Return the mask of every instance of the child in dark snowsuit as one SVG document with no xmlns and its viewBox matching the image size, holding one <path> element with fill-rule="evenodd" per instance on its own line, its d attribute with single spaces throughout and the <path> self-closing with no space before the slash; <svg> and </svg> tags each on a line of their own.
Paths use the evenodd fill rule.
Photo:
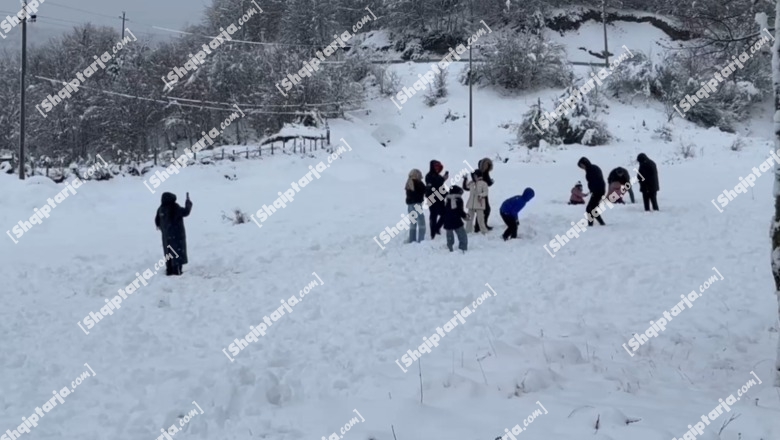
<svg viewBox="0 0 780 440">
<path fill-rule="evenodd" d="M 526 188 L 522 195 L 515 196 L 508 199 L 503 202 L 500 208 L 500 214 L 507 227 L 502 236 L 505 241 L 511 238 L 513 239 L 517 238 L 517 231 L 519 222 L 518 217 L 519 213 L 525 206 L 535 195 L 534 191 L 530 188 Z"/>
<path fill-rule="evenodd" d="M 157 228 L 162 234 L 162 242 L 166 264 L 166 275 L 181 275 L 183 265 L 188 263 L 186 240 L 186 232 L 184 226 L 183 218 L 189 216 L 192 206 L 188 192 L 184 209 L 176 203 L 176 195 L 168 192 L 164 192 L 161 198 L 161 205 L 158 209 L 155 218 L 155 224 Z"/>
<path fill-rule="evenodd" d="M 443 226 L 446 231 L 447 245 L 448 249 L 452 252 L 454 243 L 454 234 L 458 235 L 459 249 L 465 252 L 468 246 L 468 240 L 463 220 L 467 218 L 467 214 L 464 210 L 464 203 L 462 199 L 463 190 L 457 185 L 452 187 L 449 193 L 445 198 L 444 203 L 443 222 Z"/>
<path fill-rule="evenodd" d="M 443 167 L 442 163 L 433 159 L 430 163 L 430 168 L 428 173 L 425 177 L 426 189 L 425 196 L 429 201 L 431 196 L 443 186 L 449 177 L 449 171 L 442 176 Z M 440 234 L 440 229 L 442 225 L 442 217 L 444 209 L 444 201 L 434 198 L 429 207 L 431 239 L 434 239 L 437 234 Z"/>
</svg>

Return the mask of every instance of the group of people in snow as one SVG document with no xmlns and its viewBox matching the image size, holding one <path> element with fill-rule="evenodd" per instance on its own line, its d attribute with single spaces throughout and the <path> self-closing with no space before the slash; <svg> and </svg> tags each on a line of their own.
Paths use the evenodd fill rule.
<svg viewBox="0 0 780 440">
<path fill-rule="evenodd" d="M 422 204 L 428 199 L 430 215 L 429 223 L 431 239 L 440 234 L 442 227 L 446 232 L 447 246 L 450 251 L 454 251 L 455 239 L 457 235 L 459 249 L 465 252 L 468 247 L 468 233 L 486 233 L 493 228 L 487 224 L 491 212 L 489 189 L 495 181 L 489 176 L 493 169 L 492 161 L 486 158 L 479 161 L 478 168 L 471 175 L 471 181 L 465 176 L 461 186 L 455 185 L 448 189 L 445 184 L 449 176 L 439 160 L 431 160 L 429 172 L 424 177 L 419 169 L 414 169 L 409 172 L 405 187 L 408 212 L 423 213 Z M 602 170 L 583 156 L 578 162 L 578 167 L 585 170 L 589 193 L 584 193 L 582 184 L 578 182 L 571 191 L 570 205 L 586 204 L 585 199 L 590 196 L 586 206 L 590 227 L 594 220 L 605 226 L 601 213 L 593 213 L 604 198 L 620 203 L 624 203 L 622 199 L 627 191 L 632 203 L 636 203 L 629 173 L 625 168 L 618 167 L 611 171 L 605 184 Z M 657 196 L 659 188 L 656 164 L 642 153 L 637 156 L 639 185 L 646 211 L 658 211 Z M 520 212 L 535 195 L 533 188 L 526 188 L 521 195 L 510 197 L 501 204 L 499 214 L 507 227 L 501 237 L 505 240 L 517 238 Z M 410 225 L 408 243 L 422 242 L 426 234 L 425 216 L 417 213 L 417 221 Z M 469 194 L 467 201 L 463 201 L 464 188 Z"/>
<path fill-rule="evenodd" d="M 462 186 L 454 185 L 448 190 L 445 184 L 450 172 L 442 173 L 444 167 L 439 160 L 431 160 L 428 174 L 424 177 L 419 169 L 410 170 L 405 187 L 408 212 L 423 212 L 423 202 L 429 201 L 431 240 L 441 233 L 441 229 L 445 229 L 448 250 L 454 251 L 455 235 L 458 240 L 458 248 L 465 253 L 468 247 L 468 232 L 485 234 L 493 228 L 487 224 L 491 211 L 489 188 L 495 183 L 490 174 L 493 169 L 493 162 L 486 157 L 478 162 L 478 169 L 471 174 L 471 180 L 464 176 Z M 578 166 L 585 171 L 589 194 L 583 192 L 582 184 L 578 182 L 571 191 L 570 205 L 585 204 L 585 198 L 591 196 L 586 206 L 586 211 L 589 215 L 589 226 L 593 226 L 592 218 L 605 225 L 601 213 L 594 215 L 594 210 L 605 197 L 622 204 L 625 190 L 634 204 L 635 200 L 628 171 L 621 167 L 613 168 L 608 177 L 609 193 L 600 168 L 584 156 L 578 162 Z M 155 217 L 155 225 L 161 233 L 164 254 L 171 250 L 172 258 L 166 258 L 166 275 L 181 275 L 183 265 L 188 263 L 184 218 L 189 216 L 193 205 L 187 192 L 185 207 L 178 206 L 176 195 L 165 191 Z M 657 194 L 659 190 L 659 182 L 656 164 L 642 153 L 637 156 L 639 185 L 643 198 L 645 211 L 658 211 Z M 534 189 L 526 188 L 523 193 L 506 199 L 500 206 L 499 213 L 506 226 L 501 238 L 505 240 L 517 238 L 520 212 L 535 195 Z M 418 220 L 410 225 L 408 242 L 423 242 L 426 232 L 425 216 L 419 213 Z M 470 193 L 467 202 L 463 202 L 464 189 Z"/>
<path fill-rule="evenodd" d="M 586 207 L 589 218 L 595 218 L 601 225 L 606 225 L 601 215 L 593 215 L 593 211 L 605 197 L 613 203 L 624 204 L 623 197 L 627 191 L 632 203 L 636 203 L 629 173 L 625 168 L 617 167 L 611 171 L 605 184 L 601 169 L 596 165 L 591 163 L 585 156 L 578 161 L 578 167 L 586 171 L 586 179 L 590 193 L 590 199 Z M 642 194 L 645 211 L 653 210 L 658 212 L 657 194 L 659 190 L 659 182 L 656 164 L 642 152 L 637 157 L 639 167 L 637 171 L 640 190 Z M 582 182 L 578 182 L 572 189 L 569 204 L 574 205 L 585 204 L 585 198 L 589 195 L 583 192 Z M 589 220 L 589 226 L 593 226 L 593 221 Z"/>
<path fill-rule="evenodd" d="M 410 171 L 405 187 L 408 212 L 422 212 L 422 206 L 417 207 L 428 198 L 430 219 L 429 224 L 432 239 L 441 233 L 442 227 L 446 232 L 447 246 L 450 251 L 454 251 L 455 236 L 457 236 L 459 249 L 464 252 L 468 249 L 468 233 L 480 233 L 484 235 L 493 228 L 487 224 L 491 211 L 489 189 L 494 182 L 490 175 L 493 169 L 493 162 L 487 158 L 478 161 L 478 169 L 473 171 L 470 181 L 465 175 L 461 186 L 455 185 L 448 189 L 445 184 L 449 176 L 449 172 L 442 173 L 444 167 L 439 160 L 431 160 L 429 171 L 423 182 L 422 171 L 415 169 Z M 512 197 L 503 202 L 500 208 L 500 214 L 507 227 L 502 236 L 506 240 L 517 237 L 518 214 L 534 196 L 534 191 L 530 188 L 526 188 L 522 195 Z M 418 215 L 418 221 L 410 227 L 409 243 L 424 241 L 426 232 L 425 217 Z M 463 201 L 464 188 L 469 194 L 467 201 Z"/>
</svg>

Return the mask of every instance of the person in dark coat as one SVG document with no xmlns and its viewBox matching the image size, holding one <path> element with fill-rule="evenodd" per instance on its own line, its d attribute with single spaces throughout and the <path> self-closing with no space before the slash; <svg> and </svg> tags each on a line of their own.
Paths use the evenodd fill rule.
<svg viewBox="0 0 780 440">
<path fill-rule="evenodd" d="M 467 218 L 467 214 L 464 209 L 464 203 L 462 199 L 463 190 L 457 185 L 451 188 L 450 193 L 446 196 L 444 201 L 443 226 L 446 231 L 447 243 L 448 248 L 452 253 L 454 242 L 454 234 L 457 234 L 459 247 L 461 251 L 466 252 L 468 245 L 468 240 L 463 220 Z"/>
<path fill-rule="evenodd" d="M 449 172 L 446 172 L 443 176 L 439 174 L 443 171 L 443 165 L 438 160 L 430 160 L 430 170 L 425 177 L 426 189 L 425 195 L 428 200 L 433 193 L 444 185 L 449 176 Z M 434 197 L 433 202 L 429 207 L 431 236 L 433 240 L 437 234 L 440 234 L 440 230 L 442 226 L 442 217 L 444 209 L 444 201 Z"/>
<path fill-rule="evenodd" d="M 650 203 L 654 211 L 658 211 L 657 194 L 659 190 L 659 181 L 655 162 L 649 159 L 644 153 L 640 153 L 637 158 L 640 165 L 637 173 L 640 175 L 640 192 L 642 192 L 645 211 L 650 211 Z"/>
<path fill-rule="evenodd" d="M 505 200 L 500 207 L 500 214 L 507 227 L 506 231 L 502 235 L 504 241 L 517 238 L 517 231 L 519 223 L 518 214 L 535 195 L 534 191 L 530 188 L 526 188 L 522 195 L 518 195 Z"/>
<path fill-rule="evenodd" d="M 487 158 L 484 158 L 478 162 L 478 170 L 482 172 L 482 177 L 483 181 L 487 183 L 488 187 L 492 186 L 494 182 L 490 175 L 493 169 L 493 163 L 491 159 Z M 493 229 L 488 223 L 491 210 L 489 199 L 489 195 L 485 200 L 486 204 L 484 219 L 486 226 L 487 230 L 489 231 Z M 477 234 L 480 232 L 479 224 L 477 223 L 474 230 Z"/>
<path fill-rule="evenodd" d="M 606 194 L 606 186 L 601 169 L 597 166 L 591 163 L 586 157 L 582 157 L 578 162 L 578 167 L 586 171 L 586 179 L 591 196 L 587 205 L 586 206 L 586 212 L 592 217 L 596 219 L 601 225 L 605 225 L 602 215 L 594 216 L 592 211 L 600 204 L 601 200 Z M 588 225 L 593 227 L 593 221 L 589 220 Z"/>
<path fill-rule="evenodd" d="M 611 171 L 608 177 L 607 181 L 610 186 L 614 183 L 619 183 L 624 187 L 630 183 L 630 176 L 627 170 L 621 167 L 617 167 Z M 633 190 L 629 184 L 628 191 L 630 197 L 631 203 L 635 203 L 635 196 Z"/>
<path fill-rule="evenodd" d="M 166 263 L 166 275 L 182 275 L 182 266 L 188 263 L 186 240 L 186 233 L 183 218 L 190 214 L 192 207 L 188 192 L 184 209 L 176 203 L 176 195 L 168 192 L 164 192 L 161 198 L 161 205 L 158 209 L 155 218 L 155 224 L 157 228 L 162 234 L 162 242 Z"/>
</svg>

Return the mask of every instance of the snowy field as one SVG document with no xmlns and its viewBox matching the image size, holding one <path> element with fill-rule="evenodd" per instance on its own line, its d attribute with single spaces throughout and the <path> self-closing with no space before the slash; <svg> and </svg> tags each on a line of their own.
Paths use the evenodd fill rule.
<svg viewBox="0 0 780 440">
<path fill-rule="evenodd" d="M 666 121 L 661 107 L 636 101 L 631 107 L 612 102 L 604 119 L 618 139 L 604 148 L 569 147 L 528 154 L 524 148 L 509 149 L 515 134 L 500 126 L 518 121 L 530 104 L 552 92 L 510 98 L 481 88 L 475 91 L 475 147 L 468 148 L 467 90 L 451 71 L 449 100 L 429 110 L 417 96 L 398 111 L 388 98 L 368 102 L 370 109 L 331 123 L 333 140 L 343 138 L 352 147 L 259 228 L 252 222 L 234 226 L 221 217 L 236 208 L 253 214 L 328 157 L 323 151 L 313 157 L 286 156 L 189 168 L 165 182 L 158 190 L 190 195 L 195 207 L 186 222 L 190 263 L 181 278 L 154 277 L 85 334 L 77 324 L 162 257 L 159 234 L 152 223 L 161 193 L 151 194 L 137 176 L 85 184 L 16 243 L 3 238 L 0 267 L 7 300 L 0 312 L 4 356 L 0 360 L 4 394 L 0 394 L 0 432 L 15 427 L 90 367 L 95 372 L 39 421 L 25 439 L 154 439 L 186 414 L 189 419 L 176 439 L 316 439 L 332 435 L 348 440 L 393 440 L 453 439 L 494 440 L 544 406 L 518 439 L 677 439 L 750 380 L 761 379 L 695 438 L 710 440 L 775 440 L 780 438 L 780 396 L 770 383 L 777 340 L 777 304 L 769 268 L 772 176 L 764 176 L 720 212 L 711 202 L 770 156 L 767 138 L 747 137 L 744 151 L 730 151 L 734 135 L 695 128 L 677 119 L 673 143 L 657 140 L 652 132 Z M 470 235 L 468 253 L 448 253 L 443 238 L 406 246 L 398 236 L 383 251 L 372 238 L 406 214 L 403 187 L 410 168 L 427 171 L 430 159 L 440 159 L 452 175 L 483 157 L 510 159 L 495 164 L 491 225 L 497 227 L 486 237 Z M 619 165 L 633 171 L 640 151 L 658 163 L 660 213 L 645 213 L 639 204 L 616 206 L 603 214 L 607 227 L 596 226 L 567 244 L 552 258 L 543 247 L 581 218 L 585 208 L 566 205 L 570 188 L 585 175 L 575 164 L 584 155 L 607 172 Z M 4 174 L 0 178 L 0 223 L 8 230 L 64 187 L 32 178 L 24 183 Z M 405 374 L 395 362 L 487 291 L 486 282 L 496 291 Z M 723 275 L 659 334 L 630 356 L 622 346 L 716 273 Z M 230 361 L 223 350 L 316 278 L 323 279 L 300 303 Z M 530 186 L 537 195 L 521 213 L 520 239 L 504 243 L 498 205 Z M 428 66 L 402 64 L 394 67 L 409 87 Z M 697 143 L 696 158 L 682 159 L 679 154 L 679 139 Z M 346 433 L 339 430 L 358 414 L 360 420 Z M 466 117 L 445 122 L 448 110 Z M 190 417 L 195 401 L 204 412 Z"/>
</svg>

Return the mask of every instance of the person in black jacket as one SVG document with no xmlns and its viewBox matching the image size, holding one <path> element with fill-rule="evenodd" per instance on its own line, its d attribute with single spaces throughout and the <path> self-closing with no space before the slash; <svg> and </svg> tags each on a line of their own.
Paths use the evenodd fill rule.
<svg viewBox="0 0 780 440">
<path fill-rule="evenodd" d="M 434 194 L 434 189 L 438 190 L 444 185 L 449 176 L 449 172 L 446 172 L 443 177 L 439 174 L 443 171 L 443 165 L 437 160 L 430 161 L 430 168 L 428 173 L 425 177 L 426 189 L 425 196 L 430 200 L 430 196 Z M 444 201 L 434 198 L 430 206 L 430 219 L 431 239 L 434 239 L 437 234 L 440 234 L 440 230 L 442 226 L 442 218 L 444 207 Z"/>
<path fill-rule="evenodd" d="M 650 203 L 654 211 L 658 211 L 659 209 L 656 197 L 659 190 L 659 181 L 655 162 L 649 159 L 644 153 L 640 153 L 637 158 L 640 165 L 638 171 L 640 178 L 640 192 L 642 192 L 645 211 L 650 211 Z"/>
<path fill-rule="evenodd" d="M 188 192 L 184 209 L 176 203 L 176 195 L 168 192 L 164 192 L 161 198 L 161 205 L 158 209 L 155 218 L 155 224 L 157 228 L 162 234 L 162 242 L 166 263 L 166 275 L 182 275 L 182 266 L 188 263 L 186 239 L 186 233 L 183 218 L 190 214 L 192 207 Z"/>
<path fill-rule="evenodd" d="M 482 179 L 487 183 L 488 187 L 492 186 L 494 182 L 490 175 L 493 169 L 493 163 L 491 159 L 487 158 L 484 158 L 478 162 L 478 170 L 482 172 Z M 486 200 L 485 217 L 485 223 L 488 230 L 489 231 L 493 229 L 488 223 L 489 218 L 491 211 L 489 197 L 484 200 Z M 480 228 L 477 222 L 474 229 L 475 233 L 480 233 Z"/>
<path fill-rule="evenodd" d="M 597 166 L 591 163 L 586 157 L 582 157 L 578 162 L 578 167 L 586 171 L 586 178 L 589 190 L 591 194 L 590 198 L 586 207 L 586 212 L 589 214 L 590 218 L 594 218 L 602 225 L 606 225 L 600 213 L 597 215 L 593 215 L 593 210 L 600 204 L 601 200 L 606 194 L 606 187 L 601 169 Z M 589 226 L 593 226 L 593 221 L 589 218 L 588 223 Z"/>
<path fill-rule="evenodd" d="M 608 177 L 607 181 L 608 185 L 612 185 L 614 183 L 619 183 L 624 187 L 628 185 L 628 192 L 630 197 L 631 203 L 635 203 L 635 196 L 633 190 L 629 184 L 630 180 L 630 176 L 627 170 L 621 167 L 617 167 L 611 171 Z"/>
<path fill-rule="evenodd" d="M 409 243 L 419 242 L 423 242 L 426 233 L 425 218 L 423 209 L 426 187 L 422 180 L 423 178 L 421 171 L 417 169 L 412 169 L 409 174 L 407 182 L 405 186 L 406 196 L 406 202 L 408 209 L 409 217 L 411 221 L 409 235 Z"/>
<path fill-rule="evenodd" d="M 464 225 L 463 219 L 467 219 L 467 215 L 464 209 L 464 203 L 462 199 L 463 190 L 458 186 L 453 186 L 444 201 L 443 226 L 446 231 L 447 243 L 448 250 L 453 253 L 454 237 L 454 233 L 457 234 L 459 246 L 459 249 L 464 252 L 468 249 L 468 240 Z"/>
</svg>

